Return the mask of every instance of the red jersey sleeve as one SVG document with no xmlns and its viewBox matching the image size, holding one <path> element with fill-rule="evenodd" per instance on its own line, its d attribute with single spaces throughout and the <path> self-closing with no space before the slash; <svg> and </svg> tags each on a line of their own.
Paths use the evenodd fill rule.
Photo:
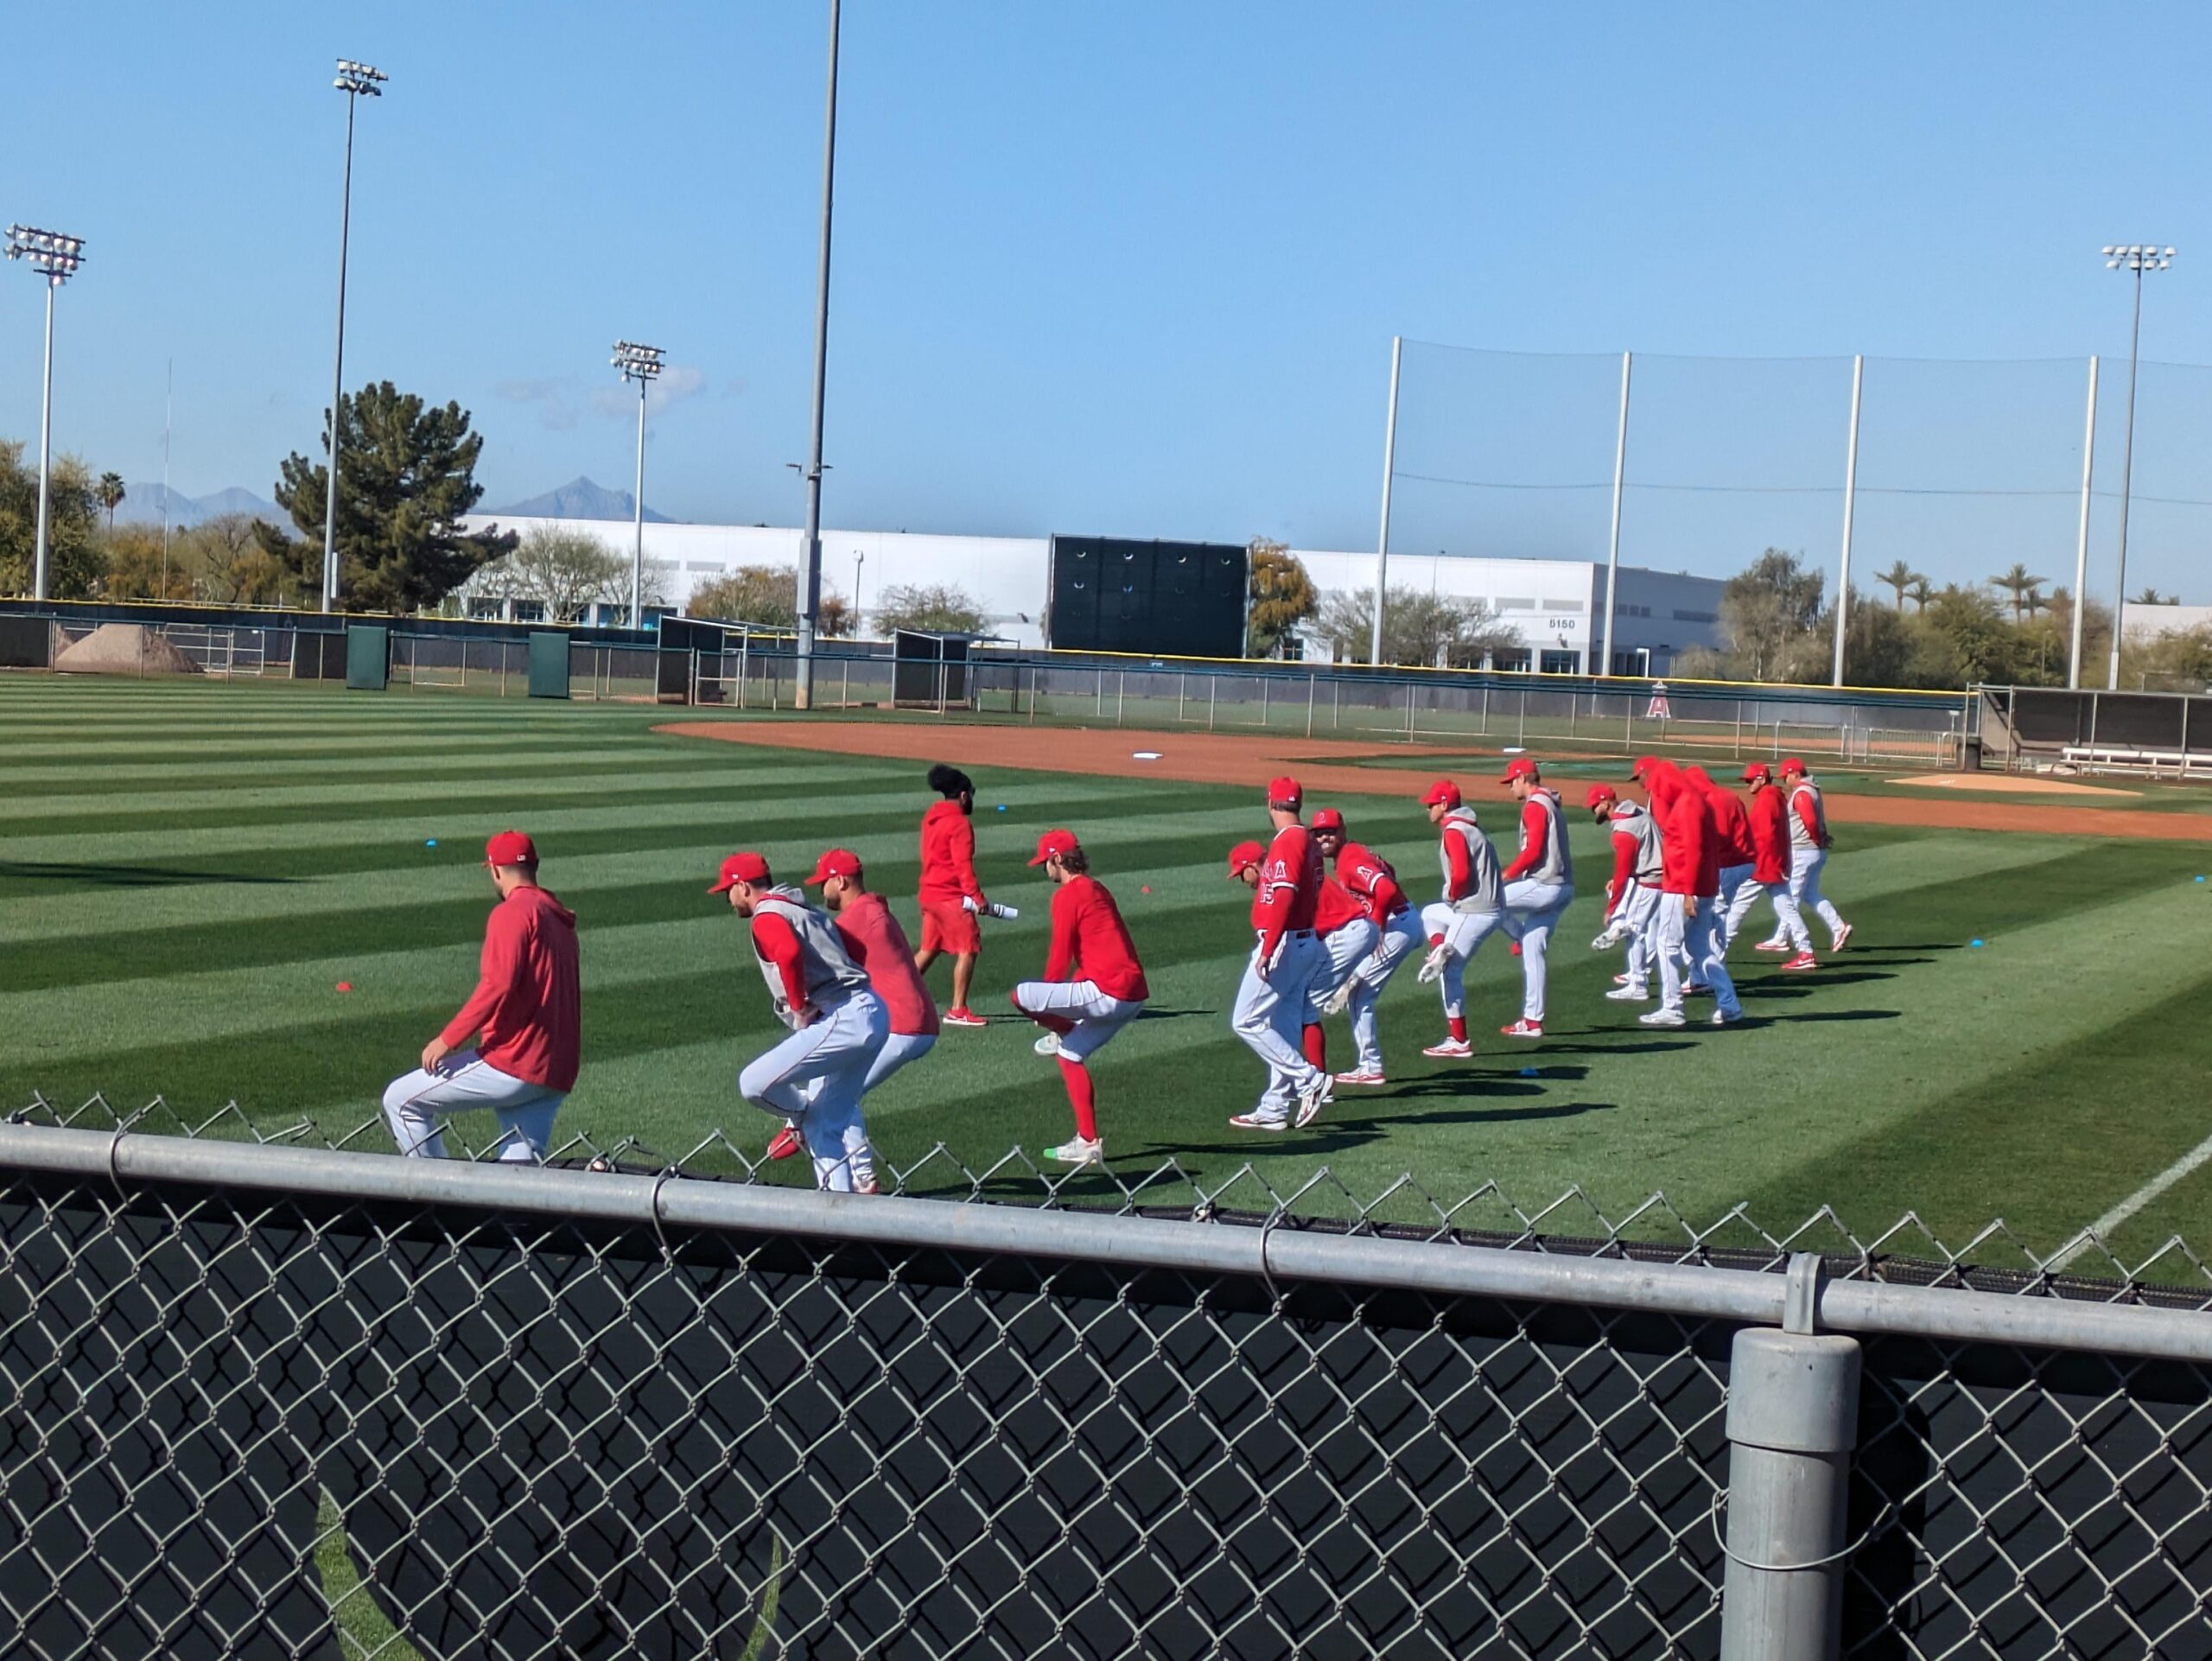
<svg viewBox="0 0 2212 1661">
<path fill-rule="evenodd" d="M 514 991 L 521 977 L 523 938 L 527 920 L 520 906 L 511 907 L 503 901 L 490 914 L 480 953 L 479 983 L 467 1002 L 442 1033 L 441 1039 L 449 1048 L 459 1048 L 473 1034 L 478 1033 L 499 1005 Z"/>
<path fill-rule="evenodd" d="M 795 1011 L 807 1002 L 800 944 L 796 932 L 785 920 L 768 913 L 756 915 L 752 921 L 753 943 L 758 957 L 776 968 L 784 984 L 785 1002 Z"/>
<path fill-rule="evenodd" d="M 1262 867 L 1261 886 L 1254 900 L 1251 916 L 1254 926 L 1258 930 L 1260 954 L 1262 964 L 1271 958 L 1285 928 L 1296 894 L 1296 880 L 1285 860 L 1270 853 Z"/>
<path fill-rule="evenodd" d="M 1055 891 L 1051 906 L 1052 933 L 1044 978 L 1050 983 L 1068 980 L 1078 960 L 1078 930 L 1080 901 L 1072 884 L 1063 884 Z"/>
<path fill-rule="evenodd" d="M 1609 885 L 1611 899 L 1606 913 L 1608 917 L 1623 904 L 1632 884 L 1638 849 L 1637 837 L 1617 830 L 1613 834 L 1614 865 Z"/>
<path fill-rule="evenodd" d="M 1347 847 L 1340 856 L 1338 870 L 1351 867 L 1346 886 L 1366 903 L 1370 916 L 1380 926 L 1404 907 L 1406 899 L 1383 861 L 1363 848 Z"/>
<path fill-rule="evenodd" d="M 1447 868 L 1448 900 L 1454 901 L 1465 898 L 1473 881 L 1472 863 L 1465 837 L 1454 830 L 1445 835 L 1443 844 Z"/>
<path fill-rule="evenodd" d="M 946 847 L 948 860 L 958 881 L 961 893 L 975 901 L 979 910 L 986 902 L 974 869 L 975 837 L 972 824 L 963 816 L 953 822 L 948 831 Z"/>
<path fill-rule="evenodd" d="M 1501 881 L 1513 881 L 1537 866 L 1544 857 L 1548 840 L 1549 824 L 1545 808 L 1533 797 L 1523 804 L 1522 814 L 1522 846 L 1515 858 L 1501 874 Z"/>
<path fill-rule="evenodd" d="M 1813 809 L 1810 796 L 1803 792 L 1793 792 L 1790 805 L 1802 826 L 1807 837 L 1817 845 L 1820 840 L 1821 830 L 1818 818 Z"/>
</svg>

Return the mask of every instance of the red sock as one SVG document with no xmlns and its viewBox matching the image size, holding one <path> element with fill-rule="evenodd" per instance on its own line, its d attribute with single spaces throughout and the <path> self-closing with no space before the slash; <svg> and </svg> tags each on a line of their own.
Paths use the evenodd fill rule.
<svg viewBox="0 0 2212 1661">
<path fill-rule="evenodd" d="M 1058 1064 L 1072 1110 L 1077 1136 L 1093 1142 L 1097 1139 L 1093 1086 L 1085 1065 L 1060 1056 Z"/>
<path fill-rule="evenodd" d="M 1071 1019 L 1053 1014 L 1033 1012 L 1025 1009 L 1010 993 L 1009 1001 L 1018 1012 L 1058 1034 L 1065 1036 L 1073 1029 L 1074 1022 Z"/>
<path fill-rule="evenodd" d="M 1317 1068 L 1326 1070 L 1326 1038 L 1322 1026 L 1317 1023 L 1304 1026 L 1302 1033 L 1303 1053 L 1306 1060 Z"/>
<path fill-rule="evenodd" d="M 1430 936 L 1428 943 L 1432 948 L 1443 945 L 1445 937 L 1440 933 Z"/>
<path fill-rule="evenodd" d="M 1466 1022 L 1463 1016 L 1448 1017 L 1448 1025 L 1450 1035 L 1452 1040 L 1464 1042 L 1467 1038 Z"/>
</svg>

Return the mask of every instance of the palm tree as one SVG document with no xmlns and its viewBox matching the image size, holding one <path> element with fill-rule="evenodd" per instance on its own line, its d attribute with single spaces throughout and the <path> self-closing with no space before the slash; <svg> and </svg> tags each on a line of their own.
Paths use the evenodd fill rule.
<svg viewBox="0 0 2212 1661">
<path fill-rule="evenodd" d="M 2030 596 L 2049 581 L 2047 577 L 2031 575 L 2024 563 L 2016 563 L 2006 573 L 1991 578 L 1992 585 L 2010 593 L 2016 627 L 2020 621 Z"/>
<path fill-rule="evenodd" d="M 1892 589 L 1896 595 L 1896 608 L 1901 612 L 1906 594 L 1915 582 L 1925 581 L 1920 574 L 1911 570 L 1907 563 L 1900 558 L 1885 571 L 1874 574 L 1874 580 Z"/>
<path fill-rule="evenodd" d="M 115 511 L 125 498 L 127 493 L 124 480 L 119 474 L 111 471 L 102 474 L 95 488 L 95 498 L 106 512 L 108 531 L 112 532 Z"/>
<path fill-rule="evenodd" d="M 1916 612 L 1923 611 L 1934 595 L 1932 585 L 1925 576 L 1916 576 L 1904 594 L 1914 601 Z"/>
<path fill-rule="evenodd" d="M 2177 603 L 2177 596 L 2164 596 L 2154 588 L 2147 587 L 2132 603 L 2142 605 L 2164 605 Z"/>
</svg>

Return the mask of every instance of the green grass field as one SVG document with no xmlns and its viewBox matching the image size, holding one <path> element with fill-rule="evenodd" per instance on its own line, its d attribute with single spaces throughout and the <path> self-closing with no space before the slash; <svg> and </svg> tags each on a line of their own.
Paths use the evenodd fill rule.
<svg viewBox="0 0 2212 1661">
<path fill-rule="evenodd" d="M 1255 1204 L 1328 1174 L 1302 1203 L 1328 1212 L 1406 1176 L 1446 1204 L 1491 1183 L 1530 1212 L 1575 1186 L 1612 1218 L 1664 1192 L 1643 1232 L 1709 1226 L 1736 1206 L 1777 1233 L 1828 1206 L 1863 1239 L 1910 1212 L 1955 1246 L 1998 1218 L 2026 1245 L 2046 1251 L 2183 1158 L 2208 1135 L 2205 917 L 2212 851 L 2183 844 L 1847 826 L 1828 888 L 1859 930 L 1852 951 L 1815 977 L 1789 977 L 1742 952 L 1743 1028 L 1651 1033 L 1601 996 L 1618 958 L 1594 954 L 1600 832 L 1576 817 L 1584 883 L 1555 950 L 1548 1040 L 1528 1046 L 1487 1035 L 1517 1010 L 1518 963 L 1493 943 L 1470 977 L 1477 1059 L 1433 1064 L 1418 1053 L 1441 1028 L 1433 991 L 1402 973 L 1383 1004 L 1393 1087 L 1344 1096 L 1308 1133 L 1255 1139 L 1225 1124 L 1258 1091 L 1258 1066 L 1226 1030 L 1226 1010 L 1247 944 L 1244 891 L 1224 880 L 1221 854 L 1264 821 L 1244 790 L 1012 772 L 980 776 L 979 839 L 985 885 L 1026 914 L 988 932 L 978 1006 L 996 1012 L 1010 983 L 1042 968 L 1046 890 L 1023 863 L 1039 829 L 1073 825 L 1122 904 L 1152 974 L 1153 1006 L 1096 1066 L 1108 1153 L 1125 1181 L 1172 1161 L 1205 1188 L 1256 1168 L 1224 1200 Z M 734 1096 L 734 1072 L 774 1035 L 741 925 L 704 892 L 722 853 L 754 845 L 793 879 L 829 844 L 854 846 L 909 923 L 931 729 L 918 722 L 911 761 L 774 752 L 654 735 L 661 710 L 251 685 L 93 683 L 0 678 L 1 1104 L 163 1101 L 189 1122 L 235 1100 L 259 1130 L 339 1136 L 375 1118 L 378 1097 L 467 994 L 490 890 L 477 861 L 488 832 L 517 824 L 538 838 L 547 881 L 582 919 L 586 1065 L 561 1131 L 679 1156 L 716 1138 L 757 1151 L 772 1127 Z M 947 1035 L 869 1104 L 876 1142 L 918 1192 L 969 1192 L 942 1143 L 971 1172 L 1067 1134 L 1056 1070 L 1032 1053 L 1027 1022 Z M 1338 803 L 1426 896 L 1433 835 L 1396 773 L 1377 771 L 1375 798 Z M 2117 1231 L 2120 1255 L 2137 1262 L 2176 1231 L 2212 1249 L 2212 1166 L 2177 1181 Z M 1590 1232 L 1590 1208 L 1572 1202 L 1544 1219 L 1552 1232 Z M 1081 1175 L 1065 1197 L 1115 1197 L 1107 1178 Z M 1485 1200 L 1459 1220 L 1510 1225 L 1504 1206 Z M 1038 1183 L 1010 1167 L 991 1191 L 1034 1195 Z M 378 1124 L 355 1145 L 389 1147 Z"/>
</svg>

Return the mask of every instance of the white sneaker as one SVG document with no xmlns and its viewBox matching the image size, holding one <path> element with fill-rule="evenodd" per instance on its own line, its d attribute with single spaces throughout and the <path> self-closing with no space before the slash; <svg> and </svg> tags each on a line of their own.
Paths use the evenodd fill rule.
<svg viewBox="0 0 2212 1661">
<path fill-rule="evenodd" d="M 1085 1139 L 1077 1135 L 1065 1143 L 1046 1149 L 1046 1157 L 1062 1163 L 1077 1167 L 1103 1163 L 1103 1139 Z"/>
<path fill-rule="evenodd" d="M 1279 1118 L 1266 1117 L 1255 1112 L 1249 1112 L 1230 1117 L 1229 1123 L 1232 1128 L 1279 1133 L 1290 1128 L 1287 1117 Z"/>
<path fill-rule="evenodd" d="M 1353 1070 L 1337 1073 L 1334 1081 L 1337 1085 L 1357 1086 L 1381 1086 L 1388 1083 L 1386 1076 L 1382 1071 Z"/>
<path fill-rule="evenodd" d="M 1832 932 L 1831 953 L 1841 951 L 1854 931 L 1854 926 L 1846 923 Z"/>
<path fill-rule="evenodd" d="M 1332 1100 L 1333 1076 L 1324 1073 L 1316 1084 L 1300 1094 L 1294 1117 L 1294 1123 L 1297 1128 L 1305 1128 L 1317 1117 L 1321 1108 Z"/>
<path fill-rule="evenodd" d="M 1343 1013 L 1349 1004 L 1354 984 L 1354 977 L 1349 977 L 1316 1006 L 1320 1015 L 1333 1016 Z"/>
<path fill-rule="evenodd" d="M 1036 1039 L 1033 1047 L 1035 1053 L 1042 1057 L 1056 1057 L 1059 1053 L 1061 1042 L 1059 1035 L 1053 1032 L 1047 1030 Z"/>
<path fill-rule="evenodd" d="M 1646 988 L 1632 984 L 1626 984 L 1611 990 L 1604 995 L 1609 1001 L 1627 1002 L 1640 1002 L 1648 1001 L 1650 995 Z"/>
<path fill-rule="evenodd" d="M 1638 1017 L 1640 1024 L 1651 1027 L 1682 1028 L 1688 1023 L 1681 1009 L 1663 1007 Z"/>
<path fill-rule="evenodd" d="M 1600 951 L 1607 951 L 1619 945 L 1627 939 L 1627 930 L 1619 928 L 1609 927 L 1592 940 L 1592 950 Z"/>
<path fill-rule="evenodd" d="M 1431 948 L 1420 967 L 1416 977 L 1417 983 L 1433 983 L 1440 978 L 1448 952 L 1448 946 L 1440 943 Z"/>
<path fill-rule="evenodd" d="M 1787 941 L 1782 939 L 1777 938 L 1756 943 L 1753 948 L 1757 951 L 1780 953 L 1792 950 Z"/>
<path fill-rule="evenodd" d="M 1448 1037 L 1436 1044 L 1427 1047 L 1422 1052 L 1424 1055 L 1435 1058 L 1462 1059 L 1471 1057 L 1472 1053 L 1469 1041 Z"/>
<path fill-rule="evenodd" d="M 1717 1028 L 1739 1022 L 1744 1017 L 1740 1009 L 1732 1010 L 1717 1009 L 1710 1018 L 1710 1023 Z"/>
</svg>

